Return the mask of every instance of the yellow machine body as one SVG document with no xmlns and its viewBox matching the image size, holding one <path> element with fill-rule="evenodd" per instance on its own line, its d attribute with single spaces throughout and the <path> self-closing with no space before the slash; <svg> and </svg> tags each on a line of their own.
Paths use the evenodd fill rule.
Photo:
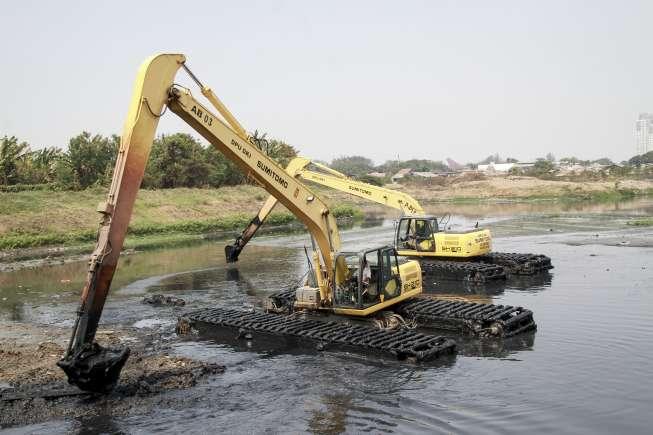
<svg viewBox="0 0 653 435">
<path fill-rule="evenodd" d="M 462 232 L 439 231 L 437 218 L 432 216 L 405 216 L 400 219 L 397 227 L 395 245 L 399 255 L 409 257 L 430 258 L 435 257 L 458 258 L 462 259 L 476 257 L 487 254 L 491 251 L 492 245 L 491 232 L 487 229 L 474 229 Z"/>
<path fill-rule="evenodd" d="M 286 168 L 286 172 L 294 178 L 308 181 L 362 198 L 400 211 L 404 214 L 401 218 L 395 236 L 395 246 L 399 255 L 416 258 L 464 259 L 488 254 L 491 250 L 491 234 L 489 230 L 476 228 L 459 232 L 441 231 L 436 217 L 427 215 L 419 202 L 406 193 L 373 185 L 352 179 L 333 169 L 304 157 L 295 157 Z M 238 238 L 236 243 L 225 248 L 226 255 L 229 262 L 237 261 L 238 255 L 272 211 L 278 201 L 274 195 L 270 195 L 255 217 Z M 415 243 L 415 238 L 419 239 L 419 243 Z"/>
</svg>

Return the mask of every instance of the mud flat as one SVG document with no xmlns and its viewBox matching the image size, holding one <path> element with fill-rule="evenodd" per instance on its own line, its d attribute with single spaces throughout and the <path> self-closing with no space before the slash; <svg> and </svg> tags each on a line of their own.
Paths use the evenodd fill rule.
<svg viewBox="0 0 653 435">
<path fill-rule="evenodd" d="M 222 373 L 225 369 L 221 365 L 168 354 L 166 345 L 155 335 L 136 336 L 133 331 L 119 330 L 98 331 L 98 341 L 104 345 L 114 345 L 126 342 L 136 343 L 122 373 L 120 383 L 113 392 L 107 395 L 87 393 L 67 384 L 64 373 L 55 365 L 65 351 L 65 344 L 69 331 L 62 328 L 3 322 L 0 337 L 0 427 L 30 424 L 58 418 L 82 417 L 96 415 L 127 415 L 146 412 L 158 406 L 174 407 L 176 401 L 164 393 L 194 387 L 205 377 Z"/>
<path fill-rule="evenodd" d="M 458 177 L 447 180 L 440 185 L 434 183 L 427 186 L 408 185 L 401 187 L 420 201 L 470 199 L 510 199 L 514 200 L 535 199 L 574 199 L 578 200 L 589 199 L 622 199 L 622 195 L 633 196 L 650 194 L 653 190 L 653 180 L 639 180 L 627 179 L 607 181 L 579 181 L 545 180 L 532 177 L 518 176 L 494 176 L 476 180 Z"/>
</svg>

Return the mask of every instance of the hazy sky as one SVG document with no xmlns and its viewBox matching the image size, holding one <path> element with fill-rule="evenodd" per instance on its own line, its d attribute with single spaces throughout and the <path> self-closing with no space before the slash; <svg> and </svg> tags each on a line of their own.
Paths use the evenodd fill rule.
<svg viewBox="0 0 653 435">
<path fill-rule="evenodd" d="M 44 146 L 66 146 L 69 138 L 84 130 L 106 134 L 121 133 L 137 68 L 144 58 L 156 52 L 183 52 L 195 73 L 217 93 L 248 130 L 259 129 L 298 147 L 303 155 L 325 160 L 342 155 L 363 154 L 379 163 L 390 158 L 453 158 L 462 162 L 477 161 L 493 152 L 526 160 L 552 152 L 557 156 L 625 159 L 635 154 L 634 121 L 638 112 L 653 111 L 653 1 L 343 1 L 193 2 L 181 1 L 1 1 L 0 43 L 2 62 L 3 101 L 0 105 L 0 135 L 14 135 L 38 148 Z M 191 131 L 172 113 L 159 126 L 159 132 Z"/>
</svg>

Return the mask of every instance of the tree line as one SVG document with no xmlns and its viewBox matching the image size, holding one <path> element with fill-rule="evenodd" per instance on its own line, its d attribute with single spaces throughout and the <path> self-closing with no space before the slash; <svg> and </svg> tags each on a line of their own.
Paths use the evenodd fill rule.
<svg viewBox="0 0 653 435">
<path fill-rule="evenodd" d="M 79 190 L 94 186 L 106 186 L 110 183 L 113 169 L 120 145 L 120 139 L 118 135 L 104 136 L 86 131 L 70 139 L 66 151 L 54 146 L 33 151 L 28 143 L 19 141 L 15 136 L 3 136 L 0 141 L 0 190 L 13 191 L 45 188 L 64 190 Z M 142 186 L 149 189 L 187 187 L 215 187 L 243 184 L 249 181 L 236 166 L 212 146 L 206 146 L 189 134 L 177 133 L 157 137 L 153 143 Z M 325 164 L 347 175 L 369 183 L 381 185 L 389 181 L 390 177 L 402 169 L 409 168 L 418 172 L 445 172 L 450 170 L 443 162 L 425 159 L 390 160 L 378 165 L 365 156 L 354 155 L 338 157 Z M 297 155 L 297 150 L 283 141 L 275 139 L 268 140 L 266 135 L 255 131 L 251 139 L 261 150 L 285 167 L 290 160 Z M 555 157 L 550 152 L 544 158 L 537 159 L 533 167 L 523 171 L 524 175 L 545 176 L 553 172 Z M 622 162 L 622 172 L 626 175 L 630 168 L 653 163 L 653 151 Z M 613 165 L 611 159 L 581 160 L 575 157 L 561 158 L 560 162 L 587 166 L 593 163 Z M 474 169 L 478 164 L 519 162 L 513 158 L 503 158 L 498 154 L 492 154 L 477 163 L 467 164 Z M 369 175 L 376 172 L 386 174 L 382 177 Z"/>
<path fill-rule="evenodd" d="M 106 186 L 110 183 L 113 169 L 120 146 L 120 139 L 118 135 L 105 136 L 84 132 L 70 139 L 66 150 L 56 147 L 49 147 L 33 151 L 28 143 L 19 141 L 15 136 L 5 136 L 0 139 L 0 184 L 4 190 L 13 191 L 46 188 L 61 190 L 79 190 L 94 186 Z M 212 146 L 205 146 L 189 134 L 177 133 L 160 136 L 153 141 L 150 155 L 142 184 L 143 188 L 212 187 L 242 184 L 248 181 L 239 169 Z M 276 139 L 267 140 L 266 135 L 255 132 L 252 139 L 264 152 L 284 166 L 298 153 L 294 147 Z"/>
</svg>

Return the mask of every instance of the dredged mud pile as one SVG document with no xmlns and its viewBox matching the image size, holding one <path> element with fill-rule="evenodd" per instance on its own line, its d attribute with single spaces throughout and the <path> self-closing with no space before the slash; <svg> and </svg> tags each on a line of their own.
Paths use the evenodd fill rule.
<svg viewBox="0 0 653 435">
<path fill-rule="evenodd" d="M 86 393 L 68 384 L 64 373 L 55 365 L 64 353 L 65 330 L 51 327 L 38 328 L 34 325 L 14 324 L 0 342 L 0 427 L 28 424 L 64 417 L 77 417 L 101 414 L 124 415 L 143 412 L 158 406 L 173 407 L 179 401 L 166 393 L 195 386 L 203 377 L 224 372 L 224 366 L 167 354 L 166 349 L 155 336 L 139 337 L 138 347 L 132 346 L 132 353 L 123 370 L 119 384 L 114 391 L 107 395 Z M 104 345 L 110 344 L 114 345 L 133 335 L 126 331 L 106 331 L 98 335 L 98 340 Z M 46 336 L 51 339 L 36 342 Z"/>
</svg>

